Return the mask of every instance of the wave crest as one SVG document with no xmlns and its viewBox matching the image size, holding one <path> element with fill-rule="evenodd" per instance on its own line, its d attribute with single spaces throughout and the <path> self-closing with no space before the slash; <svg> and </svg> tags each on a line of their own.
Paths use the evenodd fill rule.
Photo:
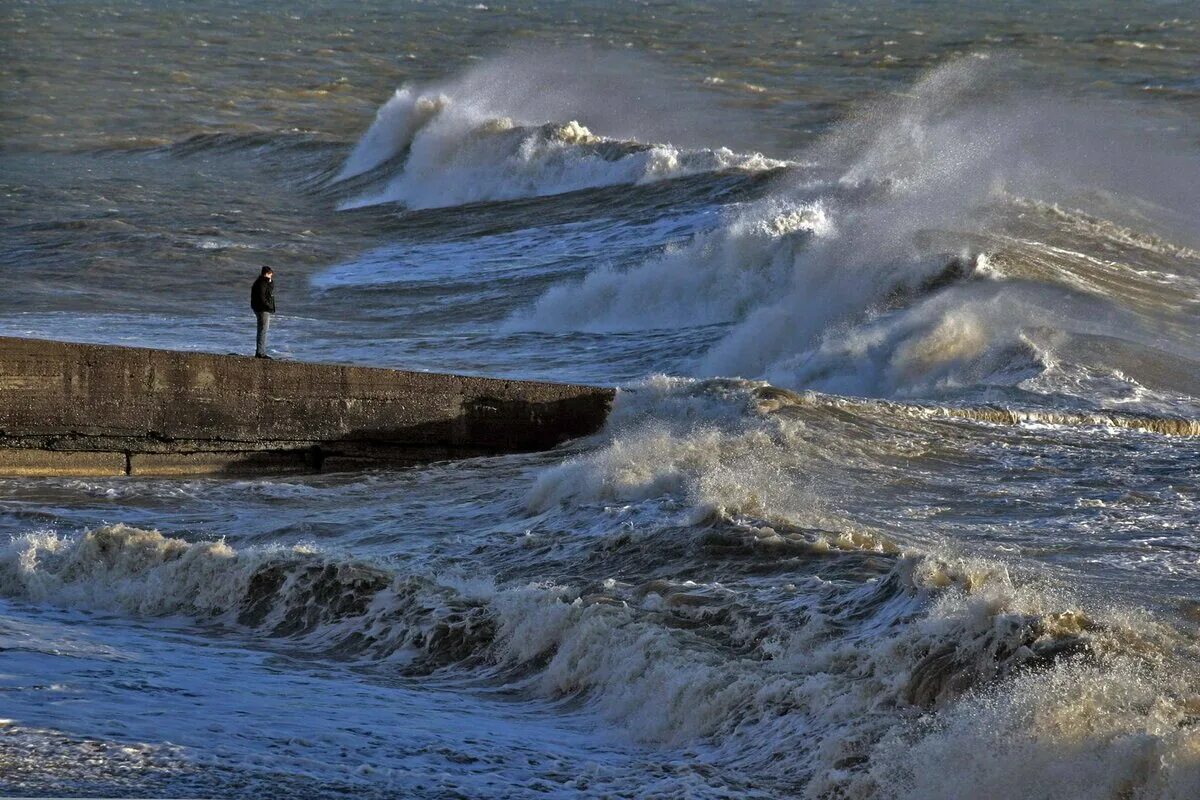
<svg viewBox="0 0 1200 800">
<path fill-rule="evenodd" d="M 405 84 L 377 112 L 376 119 L 351 152 L 332 183 L 345 183 L 356 196 L 342 203 L 342 209 L 391 202 L 418 209 L 550 195 L 617 184 L 644 184 L 705 172 L 732 170 L 757 171 L 783 168 L 790 163 L 754 153 L 740 154 L 728 149 L 685 148 L 666 143 L 648 144 L 632 138 L 613 138 L 595 134 L 573 116 L 546 119 L 542 114 L 557 112 L 554 105 L 534 103 L 510 90 L 496 90 L 497 72 L 508 61 L 478 69 L 444 85 L 425 88 Z M 564 106 L 565 112 L 583 112 L 574 102 Z M 532 78 L 518 74 L 511 79 L 518 83 Z"/>
<path fill-rule="evenodd" d="M 0 554 L 0 591 L 9 596 L 150 615 L 181 613 L 240 624 L 312 649 L 368 657 L 373 665 L 419 672 L 448 664 L 487 666 L 525 691 L 581 702 L 641 740 L 692 747 L 700 758 L 748 770 L 781 786 L 805 786 L 808 795 L 877 793 L 885 776 L 898 774 L 915 793 L 938 782 L 904 757 L 903 742 L 940 766 L 965 735 L 989 753 L 970 790 L 986 795 L 1012 783 L 1011 770 L 1035 741 L 1055 755 L 1056 770 L 1035 785 L 1046 793 L 1061 792 L 1104 758 L 1104 775 L 1150 794 L 1182 797 L 1195 783 L 1196 733 L 1187 726 L 1193 694 L 1171 660 L 1183 643 L 1173 632 L 1146 620 L 1095 617 L 1071 608 L 1069 600 L 1018 584 L 997 564 L 911 554 L 819 556 L 812 566 L 840 579 L 824 581 L 814 570 L 771 592 L 775 605 L 770 614 L 749 594 L 713 584 L 660 580 L 631 585 L 612 580 L 588 587 L 538 583 L 497 587 L 486 581 L 434 580 L 301 550 L 235 550 L 222 543 L 189 543 L 134 528 L 112 525 L 71 540 L 36 534 L 15 541 Z M 994 717 L 990 725 L 959 724 L 981 708 Z M 1142 769 L 1147 753 L 1161 757 L 1153 773 Z"/>
<path fill-rule="evenodd" d="M 1195 225 L 1196 185 L 1179 181 L 1178 170 L 1195 172 L 1195 159 L 1183 143 L 1163 133 L 1147 145 L 1147 134 L 1090 110 L 1035 92 L 1017 93 L 1004 84 L 1010 73 L 986 59 L 968 59 L 934 70 L 902 98 L 884 102 L 843 123 L 805 154 L 820 169 L 790 171 L 766 200 L 728 209 L 718 226 L 631 269 L 601 266 L 582 281 L 553 286 L 533 307 L 510 318 L 510 328 L 564 332 L 722 326 L 704 333 L 706 350 L 682 365 L 688 375 L 754 377 L 794 388 L 887 397 L 936 397 L 1003 387 L 1030 394 L 1065 395 L 1103 406 L 1141 402 L 1158 409 L 1176 402 L 1192 383 L 1170 375 L 1194 374 L 1200 351 L 1193 318 L 1199 286 L 1192 248 L 1168 244 L 1167 232 L 1187 237 Z M 1121 369 L 1100 358 L 1068 364 L 1086 350 L 1078 341 L 1105 336 L 1143 354 Z M 1147 220 L 1146 209 L 1173 231 L 1132 235 L 1121 219 Z M 781 212 L 808 215 L 806 236 L 778 223 Z M 1169 333 L 1171 353 L 1163 353 L 1163 331 Z M 1063 213 L 1062 206 L 1093 211 Z"/>
</svg>

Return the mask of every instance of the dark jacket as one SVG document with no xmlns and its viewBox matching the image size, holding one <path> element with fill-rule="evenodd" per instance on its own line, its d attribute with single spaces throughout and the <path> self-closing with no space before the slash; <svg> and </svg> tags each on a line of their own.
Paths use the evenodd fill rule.
<svg viewBox="0 0 1200 800">
<path fill-rule="evenodd" d="M 257 313 L 264 312 L 275 313 L 275 305 L 273 293 L 273 282 L 261 275 L 252 285 L 251 294 L 251 308 Z"/>
</svg>

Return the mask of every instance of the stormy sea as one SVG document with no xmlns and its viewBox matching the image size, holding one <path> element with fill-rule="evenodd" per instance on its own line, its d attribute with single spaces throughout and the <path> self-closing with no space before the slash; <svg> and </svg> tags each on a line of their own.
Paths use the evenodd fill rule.
<svg viewBox="0 0 1200 800">
<path fill-rule="evenodd" d="M 454 1 L 11 0 L 0 5 L 0 335 L 248 354 L 255 344 L 248 286 L 264 263 L 275 269 L 274 357 L 617 386 L 613 412 L 600 433 L 543 453 L 462 460 L 394 470 L 241 478 L 0 479 L 0 795 L 321 798 L 1024 798 L 1142 800 L 1200 798 L 1200 10 L 1194 2 L 1042 0 L 983 2 Z"/>
</svg>

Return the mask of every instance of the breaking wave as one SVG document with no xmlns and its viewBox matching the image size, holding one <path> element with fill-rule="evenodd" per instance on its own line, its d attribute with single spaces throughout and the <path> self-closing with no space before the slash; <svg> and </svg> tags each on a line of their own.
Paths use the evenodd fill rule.
<svg viewBox="0 0 1200 800">
<path fill-rule="evenodd" d="M 648 330 L 660 327 L 723 325 L 724 334 L 686 367 L 691 375 L 760 377 L 780 386 L 877 397 L 982 396 L 993 389 L 1014 390 L 1023 396 L 1178 412 L 1193 403 L 1200 352 L 1195 309 L 1200 293 L 1200 262 L 1187 242 L 1196 228 L 1200 196 L 1178 175 L 1198 168 L 1184 144 L 1163 133 L 1146 138 L 1099 113 L 1036 94 L 1016 94 L 1000 85 L 1009 73 L 984 59 L 970 59 L 935 70 L 902 99 L 883 103 L 844 123 L 805 155 L 821 170 L 791 170 L 765 200 L 726 208 L 721 225 L 632 268 L 601 267 L 583 279 L 554 286 L 530 308 L 514 313 L 507 324 L 511 330 L 564 331 Z M 1100 339 L 1117 343 L 1115 349 L 1091 346 Z M 1147 231 L 1146 217 L 1159 223 L 1158 234 Z"/>
<path fill-rule="evenodd" d="M 354 195 L 340 204 L 343 209 L 391 202 L 418 209 L 560 194 L 583 189 L 622 184 L 643 184 L 700 173 L 727 170 L 759 171 L 783 168 L 790 163 L 756 153 L 742 154 L 729 149 L 688 148 L 665 143 L 647 144 L 637 139 L 598 135 L 577 120 L 595 117 L 614 128 L 618 116 L 581 103 L 581 84 L 567 80 L 562 67 L 549 68 L 543 59 L 507 57 L 493 60 L 448 83 L 424 86 L 405 84 L 378 111 L 375 119 L 332 180 Z M 602 100 L 602 75 L 584 96 Z"/>
<path fill-rule="evenodd" d="M 192 542 L 118 524 L 71 537 L 39 532 L 18 537 L 0 551 L 0 594 L 29 601 L 142 616 L 182 615 L 274 638 L 314 656 L 353 660 L 358 669 L 480 681 L 515 694 L 583 708 L 643 744 L 688 748 L 689 758 L 749 776 L 756 787 L 808 797 L 895 798 L 982 796 L 1186 798 L 1200 789 L 1200 688 L 1195 679 L 1200 641 L 1150 613 L 1068 590 L 1044 574 L 967 552 L 923 532 L 916 539 L 865 521 L 840 499 L 863 493 L 854 476 L 868 475 L 874 491 L 887 493 L 889 464 L 901 458 L 907 484 L 921 474 L 921 437 L 957 441 L 971 461 L 981 461 L 968 430 L 930 432 L 930 422 L 1111 426 L 1194 436 L 1197 424 L 1129 415 L 1058 413 L 854 400 L 736 380 L 657 378 L 620 393 L 610 423 L 590 448 L 538 473 L 522 501 L 528 533 L 489 542 L 489 574 L 426 573 L 303 547 L 233 547 L 224 541 Z M 688 580 L 698 564 L 721 579 Z M 954 458 L 947 444 L 929 465 Z"/>
<path fill-rule="evenodd" d="M 1195 648 L 1167 627 L 1143 618 L 1087 614 L 1062 596 L 1019 586 L 1001 565 L 899 553 L 875 540 L 847 538 L 830 550 L 797 533 L 740 527 L 726 522 L 708 527 L 700 546 L 729 558 L 792 553 L 794 582 L 755 592 L 670 580 L 586 585 L 512 584 L 420 577 L 300 549 L 236 550 L 221 542 L 192 543 L 121 525 L 96 529 L 74 539 L 39 533 L 15 539 L 0 556 L 0 591 L 9 597 L 142 615 L 183 614 L 245 626 L 311 650 L 368 659 L 379 668 L 419 673 L 449 665 L 479 669 L 523 692 L 583 703 L 640 741 L 695 747 L 699 758 L 752 772 L 779 787 L 802 789 L 807 796 L 957 796 L 944 774 L 965 747 L 972 749 L 970 791 L 979 796 L 1009 791 L 1031 797 L 1108 795 L 1188 797 L 1200 786 L 1200 740 L 1190 723 L 1200 711 L 1188 671 L 1171 668 L 1178 656 Z M 1048 769 L 1035 774 L 1016 768 L 1031 758 Z"/>
</svg>

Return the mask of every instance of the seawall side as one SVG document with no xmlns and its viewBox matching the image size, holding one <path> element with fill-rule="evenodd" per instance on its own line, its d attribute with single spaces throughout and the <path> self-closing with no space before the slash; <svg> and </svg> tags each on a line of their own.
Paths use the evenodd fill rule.
<svg viewBox="0 0 1200 800">
<path fill-rule="evenodd" d="M 603 424 L 615 393 L 611 388 L 484 378 L 339 365 L 266 360 L 235 356 L 0 337 L 0 475 L 165 475 L 333 470 L 410 464 L 450 458 L 548 449 L 570 439 L 596 432 Z"/>
</svg>

